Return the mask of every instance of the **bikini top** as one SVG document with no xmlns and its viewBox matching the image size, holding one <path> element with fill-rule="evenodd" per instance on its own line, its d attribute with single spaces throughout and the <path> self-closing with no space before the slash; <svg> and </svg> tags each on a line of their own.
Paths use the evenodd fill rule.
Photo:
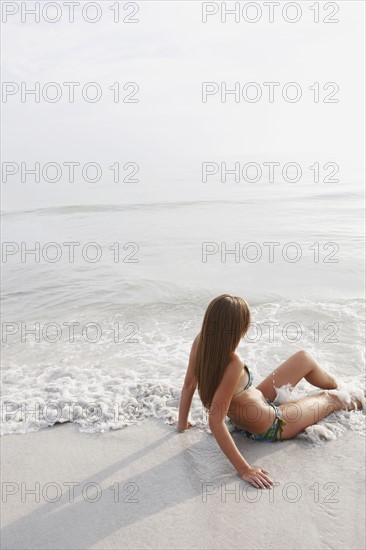
<svg viewBox="0 0 366 550">
<path fill-rule="evenodd" d="M 244 388 L 239 390 L 233 394 L 233 397 L 238 395 L 249 388 L 252 384 L 253 380 L 253 375 L 245 363 L 243 366 L 243 369 L 246 369 L 249 376 L 249 380 L 247 384 Z"/>
</svg>

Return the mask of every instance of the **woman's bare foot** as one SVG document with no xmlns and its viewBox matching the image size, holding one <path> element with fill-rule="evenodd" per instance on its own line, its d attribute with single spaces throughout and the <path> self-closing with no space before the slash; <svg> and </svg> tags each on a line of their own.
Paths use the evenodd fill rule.
<svg viewBox="0 0 366 550">
<path fill-rule="evenodd" d="M 363 405 L 361 401 L 357 399 L 354 401 L 350 401 L 352 402 L 347 405 L 347 409 L 348 411 L 357 410 L 361 410 L 363 409 Z"/>
<path fill-rule="evenodd" d="M 365 405 L 365 399 L 358 397 L 361 394 L 355 395 L 343 390 L 328 390 L 327 393 L 332 394 L 335 400 L 338 404 L 338 410 L 345 410 L 349 411 L 358 410 L 360 411 L 364 409 Z"/>
</svg>

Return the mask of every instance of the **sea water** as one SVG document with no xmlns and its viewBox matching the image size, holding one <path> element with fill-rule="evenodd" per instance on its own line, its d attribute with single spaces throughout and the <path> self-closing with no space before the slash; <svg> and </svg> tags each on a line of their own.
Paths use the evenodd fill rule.
<svg viewBox="0 0 366 550">
<path fill-rule="evenodd" d="M 285 182 L 265 185 L 209 184 L 176 181 L 166 185 L 140 183 L 131 186 L 103 185 L 75 184 L 59 194 L 45 186 L 12 185 L 2 217 L 3 241 L 8 244 L 3 255 L 3 306 L 2 433 L 26 433 L 67 421 L 75 423 L 81 431 L 100 432 L 125 428 L 152 416 L 174 425 L 177 419 L 179 399 L 193 339 L 199 331 L 206 307 L 218 294 L 229 293 L 245 297 L 252 310 L 252 326 L 237 351 L 253 371 L 255 386 L 287 357 L 304 348 L 338 379 L 341 388 L 355 396 L 364 386 L 364 304 L 362 187 L 351 180 L 346 184 L 290 184 Z M 331 415 L 301 435 L 311 441 L 333 438 L 347 428 L 365 434 L 364 413 L 340 411 Z M 284 387 L 278 391 L 278 403 L 309 394 L 315 389 L 303 380 L 295 389 Z M 191 419 L 199 429 L 208 430 L 207 416 L 196 392 L 192 402 Z"/>
</svg>

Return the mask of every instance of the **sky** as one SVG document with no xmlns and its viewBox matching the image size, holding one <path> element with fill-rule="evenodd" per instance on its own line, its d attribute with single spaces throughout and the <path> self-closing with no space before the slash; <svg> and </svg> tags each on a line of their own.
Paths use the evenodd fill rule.
<svg viewBox="0 0 366 550">
<path fill-rule="evenodd" d="M 281 2 L 272 24 L 264 2 L 255 2 L 263 12 L 257 23 L 250 23 L 241 18 L 237 24 L 228 14 L 226 23 L 221 22 L 220 2 L 205 3 L 189 1 L 160 2 L 150 0 L 135 3 L 119 2 L 121 18 L 135 10 L 136 23 L 113 22 L 112 1 L 98 2 L 102 18 L 94 24 L 84 21 L 81 13 L 87 1 L 75 8 L 75 23 L 69 23 L 65 2 L 57 2 L 62 14 L 60 21 L 49 24 L 42 15 L 38 24 L 31 15 L 22 15 L 21 3 L 3 2 L 2 49 L 2 85 L 33 87 L 37 81 L 42 91 L 51 82 L 56 82 L 63 92 L 59 102 L 52 103 L 41 99 L 37 104 L 30 95 L 22 103 L 20 92 L 2 99 L 3 133 L 2 162 L 26 163 L 69 162 L 97 162 L 107 171 L 114 162 L 139 164 L 143 184 L 170 189 L 184 185 L 201 186 L 201 162 L 264 162 L 269 161 L 309 163 L 337 162 L 352 181 L 362 181 L 364 165 L 364 3 L 360 1 L 343 1 L 331 4 L 339 7 L 338 23 L 324 23 L 323 18 L 332 16 L 329 3 L 319 2 L 320 23 L 314 23 L 313 2 L 298 2 L 302 16 L 297 23 L 287 23 L 280 14 L 286 2 Z M 31 198 L 28 192 L 19 192 L 19 175 L 11 177 L 3 188 L 3 208 L 26 207 Z M 225 103 L 220 98 L 220 89 L 239 86 L 240 93 L 249 82 L 255 82 L 263 94 L 259 102 L 253 103 L 227 94 Z M 80 91 L 88 82 L 97 82 L 103 94 L 99 102 L 89 103 L 82 98 Z M 114 102 L 111 87 L 118 82 L 124 95 L 138 86 L 135 103 Z M 302 98 L 295 104 L 282 99 L 282 89 L 292 81 L 302 90 Z M 219 91 L 202 102 L 203 82 L 213 83 Z M 68 90 L 63 82 L 78 82 L 74 104 L 67 100 Z M 268 102 L 268 82 L 277 82 L 274 103 Z M 337 88 L 326 83 L 335 83 L 339 89 L 334 95 L 338 103 L 324 103 L 323 99 Z M 63 196 L 56 188 L 45 188 L 52 203 L 52 192 L 59 202 Z M 219 11 L 202 22 L 202 9 Z M 314 103 L 313 83 L 319 83 L 319 103 Z M 4 9 L 12 11 L 15 4 L 19 9 L 17 14 L 5 16 Z M 130 82 L 136 83 L 125 90 L 123 86 Z M 49 11 L 45 16 L 54 17 L 56 12 Z M 26 7 L 31 8 L 35 3 L 26 1 Z M 249 2 L 239 2 L 241 10 Z M 254 18 L 254 11 L 248 11 L 248 17 Z M 229 10 L 235 2 L 226 2 Z"/>
</svg>

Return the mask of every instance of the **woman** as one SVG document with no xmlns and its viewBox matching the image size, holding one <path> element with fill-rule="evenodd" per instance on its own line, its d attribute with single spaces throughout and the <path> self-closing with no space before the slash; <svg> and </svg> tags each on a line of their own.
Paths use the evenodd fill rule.
<svg viewBox="0 0 366 550">
<path fill-rule="evenodd" d="M 307 352 L 298 351 L 278 367 L 255 388 L 252 384 L 252 376 L 249 369 L 235 352 L 241 340 L 245 335 L 250 325 L 250 311 L 245 299 L 225 294 L 212 300 L 206 311 L 201 330 L 193 342 L 179 406 L 178 430 L 183 431 L 192 426 L 188 420 L 188 416 L 196 386 L 204 406 L 209 412 L 209 427 L 221 449 L 236 469 L 240 477 L 259 488 L 269 488 L 274 484 L 265 469 L 250 466 L 238 450 L 225 423 L 226 415 L 237 429 L 244 430 L 245 435 L 252 439 L 263 439 L 273 441 L 293 438 L 307 427 L 314 424 L 331 413 L 344 408 L 351 410 L 362 406 L 360 402 L 344 404 L 335 393 L 323 392 L 277 406 L 273 402 L 276 396 L 275 389 L 289 383 L 294 386 L 303 378 L 316 387 L 329 390 L 338 388 L 336 380 L 317 363 Z"/>
</svg>

